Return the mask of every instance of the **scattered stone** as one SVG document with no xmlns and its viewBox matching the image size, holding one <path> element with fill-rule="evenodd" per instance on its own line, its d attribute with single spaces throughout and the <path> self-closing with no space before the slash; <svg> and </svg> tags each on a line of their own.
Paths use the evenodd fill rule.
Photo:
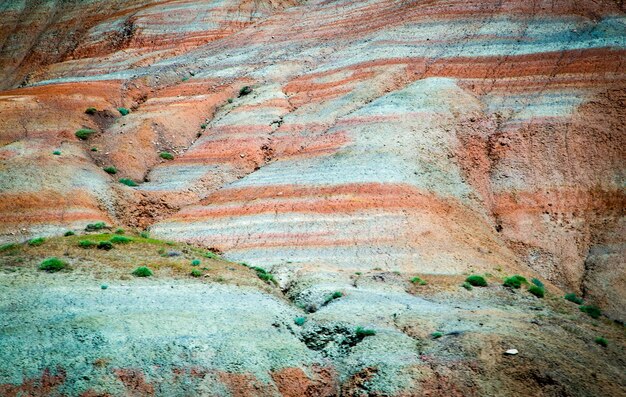
<svg viewBox="0 0 626 397">
<path fill-rule="evenodd" d="M 505 355 L 516 355 L 518 354 L 518 350 L 516 349 L 510 349 L 506 351 L 505 350 Z"/>
</svg>

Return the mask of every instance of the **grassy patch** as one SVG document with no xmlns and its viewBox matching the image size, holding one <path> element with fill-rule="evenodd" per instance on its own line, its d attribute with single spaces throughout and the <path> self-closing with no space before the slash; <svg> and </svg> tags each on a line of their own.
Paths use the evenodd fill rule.
<svg viewBox="0 0 626 397">
<path fill-rule="evenodd" d="M 118 110 L 118 112 L 123 116 L 125 116 L 129 114 L 130 112 L 130 110 L 124 107 L 120 107 L 116 109 Z"/>
<path fill-rule="evenodd" d="M 528 289 L 529 292 L 535 296 L 539 298 L 543 298 L 545 294 L 545 289 L 536 285 L 531 285 Z"/>
<path fill-rule="evenodd" d="M 592 305 L 581 305 L 583 306 L 579 306 L 580 311 L 584 312 L 585 313 L 591 317 L 595 319 L 599 318 L 601 315 L 601 309 L 596 306 Z"/>
<path fill-rule="evenodd" d="M 135 276 L 138 277 L 149 277 L 153 275 L 153 272 L 148 267 L 142 266 L 137 268 L 131 273 Z"/>
<path fill-rule="evenodd" d="M 488 285 L 486 280 L 483 276 L 477 275 L 471 275 L 467 277 L 465 281 L 469 283 L 471 285 L 477 287 L 485 287 Z"/>
<path fill-rule="evenodd" d="M 86 231 L 98 231 L 107 228 L 107 227 L 106 223 L 102 222 L 96 222 L 98 223 L 88 224 L 86 225 L 85 230 Z"/>
<path fill-rule="evenodd" d="M 172 160 L 174 159 L 174 155 L 169 152 L 165 151 L 166 152 L 161 152 L 159 155 L 160 158 L 167 160 Z"/>
<path fill-rule="evenodd" d="M 39 269 L 44 271 L 51 272 L 56 272 L 61 270 L 67 267 L 67 263 L 55 257 L 50 257 L 41 262 L 39 266 Z"/>
<path fill-rule="evenodd" d="M 585 301 L 574 293 L 567 293 L 566 295 L 565 293 L 564 299 L 577 304 L 580 305 Z"/>
<path fill-rule="evenodd" d="M 0 245 L 0 252 L 3 252 L 19 248 L 19 245 L 15 243 L 5 243 L 7 244 Z"/>
<path fill-rule="evenodd" d="M 83 128 L 85 129 L 80 129 L 75 132 L 75 136 L 81 140 L 87 140 L 92 134 L 96 133 L 96 131 L 92 129 Z"/>
<path fill-rule="evenodd" d="M 532 278 L 531 281 L 531 282 L 538 287 L 545 288 L 544 283 L 540 281 L 540 280 L 536 278 Z"/>
<path fill-rule="evenodd" d="M 376 331 L 372 329 L 368 329 L 359 326 L 359 327 L 356 328 L 355 333 L 357 337 L 362 338 L 369 336 L 373 336 L 376 335 Z"/>
<path fill-rule="evenodd" d="M 427 282 L 419 277 L 417 276 L 410 279 L 411 283 L 419 285 L 427 285 Z"/>
<path fill-rule="evenodd" d="M 122 235 L 125 234 L 125 230 L 121 228 L 117 228 L 119 229 L 116 229 L 114 233 L 118 235 Z"/>
<path fill-rule="evenodd" d="M 113 175 L 117 173 L 117 171 L 116 167 L 112 166 L 109 166 L 102 169 L 109 174 Z"/>
<path fill-rule="evenodd" d="M 120 181 L 119 182 L 125 185 L 131 187 L 135 187 L 139 185 L 133 180 L 128 178 L 122 178 L 118 180 Z"/>
<path fill-rule="evenodd" d="M 79 247 L 84 248 L 91 248 L 97 245 L 97 243 L 93 241 L 89 240 L 80 240 L 78 243 Z"/>
<path fill-rule="evenodd" d="M 39 246 L 43 244 L 46 240 L 44 237 L 37 237 L 39 238 L 35 238 L 28 240 L 27 244 L 30 246 Z"/>
<path fill-rule="evenodd" d="M 133 241 L 133 239 L 125 236 L 119 235 L 114 235 L 110 240 L 111 243 L 116 244 L 125 244 L 129 243 Z"/>
<path fill-rule="evenodd" d="M 198 269 L 193 269 L 190 274 L 191 274 L 192 277 L 201 277 L 202 275 L 202 271 Z"/>
<path fill-rule="evenodd" d="M 469 291 L 473 290 L 473 288 L 471 284 L 469 282 L 465 281 L 462 285 L 462 287 Z"/>
<path fill-rule="evenodd" d="M 256 271 L 257 276 L 262 280 L 268 283 L 278 284 L 277 283 L 277 282 L 272 274 L 268 272 L 264 269 L 260 267 L 252 267 L 252 269 Z"/>
</svg>

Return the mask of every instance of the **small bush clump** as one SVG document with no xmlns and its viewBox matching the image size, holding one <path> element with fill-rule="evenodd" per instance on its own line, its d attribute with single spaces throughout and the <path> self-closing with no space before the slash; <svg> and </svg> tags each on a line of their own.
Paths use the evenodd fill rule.
<svg viewBox="0 0 626 397">
<path fill-rule="evenodd" d="M 65 237 L 72 236 L 76 234 L 74 232 L 70 230 L 71 231 L 66 231 L 64 234 Z"/>
<path fill-rule="evenodd" d="M 522 284 L 526 284 L 528 283 L 524 276 L 517 275 L 513 275 L 515 276 L 508 277 L 505 279 L 503 285 L 510 288 L 518 289 L 520 288 Z"/>
<path fill-rule="evenodd" d="M 61 270 L 67 267 L 67 263 L 55 257 L 45 259 L 39 266 L 39 269 L 44 271 L 51 272 L 56 272 Z"/>
<path fill-rule="evenodd" d="M 90 150 L 93 152 L 97 152 L 98 151 L 97 147 L 92 147 Z"/>
<path fill-rule="evenodd" d="M 112 249 L 113 248 L 113 244 L 109 241 L 102 241 L 98 243 L 97 247 L 98 249 L 107 250 L 107 251 Z"/>
<path fill-rule="evenodd" d="M 78 244 L 80 248 L 89 248 L 93 247 L 97 245 L 97 243 L 89 240 L 80 240 Z"/>
<path fill-rule="evenodd" d="M 192 260 L 191 265 L 194 266 L 199 266 L 201 263 L 201 261 L 197 259 L 193 259 L 195 260 Z"/>
<path fill-rule="evenodd" d="M 163 159 L 168 160 L 173 160 L 174 158 L 174 157 L 171 153 L 166 151 L 167 152 L 162 152 L 158 155 Z"/>
<path fill-rule="evenodd" d="M 357 327 L 355 331 L 357 337 L 362 338 L 369 336 L 373 336 L 376 335 L 376 331 L 372 329 L 367 329 L 363 327 Z"/>
<path fill-rule="evenodd" d="M 299 326 L 302 326 L 307 321 L 306 317 L 297 317 L 294 319 L 294 323 Z"/>
<path fill-rule="evenodd" d="M 436 331 L 438 332 L 435 332 L 431 333 L 431 337 L 434 339 L 437 339 L 443 336 L 443 334 L 444 333 Z"/>
<path fill-rule="evenodd" d="M 471 284 L 469 282 L 465 281 L 462 285 L 462 287 L 469 291 L 473 290 L 473 288 Z"/>
<path fill-rule="evenodd" d="M 253 91 L 252 87 L 248 86 L 245 86 L 241 88 L 239 92 L 239 97 L 241 97 L 249 94 Z"/>
<path fill-rule="evenodd" d="M 80 129 L 75 132 L 75 136 L 80 139 L 83 140 L 87 140 L 92 134 L 96 133 L 96 131 L 92 129 L 84 128 L 86 129 Z"/>
<path fill-rule="evenodd" d="M 61 156 L 59 155 L 61 155 L 61 151 L 57 150 L 55 150 L 54 152 L 53 150 L 53 155 Z"/>
<path fill-rule="evenodd" d="M 85 111 L 86 114 L 91 115 L 95 115 L 93 114 L 97 113 L 97 109 L 94 107 L 88 107 Z"/>
<path fill-rule="evenodd" d="M 202 271 L 201 271 L 197 269 L 193 269 L 190 274 L 191 274 L 192 277 L 201 277 L 202 275 Z"/>
<path fill-rule="evenodd" d="M 608 345 L 608 340 L 603 337 L 598 337 L 593 341 L 598 344 L 604 347 L 607 347 Z"/>
<path fill-rule="evenodd" d="M 46 239 L 43 237 L 37 237 L 39 238 L 35 238 L 28 240 L 27 244 L 30 246 L 38 246 L 42 245 L 45 241 Z"/>
<path fill-rule="evenodd" d="M 85 231 L 96 231 L 101 230 L 107 228 L 107 227 L 106 223 L 102 222 L 96 222 L 98 223 L 91 224 L 87 224 L 85 228 Z"/>
<path fill-rule="evenodd" d="M 233 98 L 229 98 L 228 101 L 229 104 L 233 103 Z"/>
<path fill-rule="evenodd" d="M 118 112 L 123 116 L 125 116 L 129 114 L 130 112 L 130 110 L 124 107 L 120 107 L 116 109 L 118 110 Z"/>
<path fill-rule="evenodd" d="M 466 282 L 467 282 L 471 285 L 477 287 L 485 287 L 488 285 L 486 280 L 483 276 L 477 275 L 471 275 L 466 278 Z"/>
<path fill-rule="evenodd" d="M 532 278 L 531 281 L 534 285 L 539 286 L 537 287 L 545 288 L 544 284 L 540 280 L 536 278 Z"/>
<path fill-rule="evenodd" d="M 211 259 L 219 259 L 220 257 L 216 253 L 209 251 L 208 251 L 202 255 L 205 257 Z M 241 264 L 247 267 L 248 267 L 248 265 L 244 263 Z"/>
<path fill-rule="evenodd" d="M 150 236 L 148 231 L 142 231 L 139 235 L 141 236 L 139 237 L 145 238 L 149 238 Z"/>
<path fill-rule="evenodd" d="M 5 243 L 7 244 L 0 245 L 0 252 L 8 251 L 14 249 L 18 248 L 18 245 L 15 243 Z"/>
<path fill-rule="evenodd" d="M 419 285 L 427 285 L 427 282 L 419 277 L 418 278 L 417 276 L 410 279 L 411 283 Z"/>
<path fill-rule="evenodd" d="M 574 293 L 567 293 L 564 297 L 564 299 L 577 304 L 580 305 L 585 301 Z"/>
<path fill-rule="evenodd" d="M 125 234 L 125 230 L 121 228 L 117 228 L 119 229 L 116 229 L 114 233 L 118 235 L 122 235 Z"/>
<path fill-rule="evenodd" d="M 205 129 L 207 128 L 207 123 L 202 123 L 200 126 L 200 128 L 204 130 Z"/>
<path fill-rule="evenodd" d="M 102 169 L 109 174 L 113 175 L 117 173 L 117 171 L 116 167 L 112 166 L 109 166 Z"/>
<path fill-rule="evenodd" d="M 124 244 L 129 243 L 133 241 L 133 239 L 125 236 L 120 235 L 116 235 L 111 238 L 110 242 L 114 244 Z"/>
<path fill-rule="evenodd" d="M 543 298 L 545 294 L 545 289 L 542 287 L 537 286 L 535 285 L 531 285 L 528 289 L 529 292 L 535 296 L 539 298 Z"/>
<path fill-rule="evenodd" d="M 270 282 L 274 284 L 278 284 L 277 283 L 273 275 L 265 270 L 265 269 L 258 267 L 252 267 L 252 269 L 256 271 L 258 277 L 262 280 L 269 283 Z"/>
<path fill-rule="evenodd" d="M 149 277 L 153 275 L 153 273 L 148 267 L 142 266 L 137 268 L 132 272 L 132 274 L 137 277 Z"/>
<path fill-rule="evenodd" d="M 324 304 L 327 304 L 336 299 L 343 297 L 343 293 L 340 291 L 336 291 L 326 297 Z"/>
<path fill-rule="evenodd" d="M 582 311 L 587 314 L 591 317 L 595 319 L 599 318 L 601 315 L 601 309 L 596 306 L 592 305 L 583 305 L 578 308 Z"/>
<path fill-rule="evenodd" d="M 132 179 L 126 178 L 122 178 L 118 180 L 120 181 L 119 182 L 125 185 L 131 187 L 135 187 L 139 185 L 134 181 Z"/>
</svg>

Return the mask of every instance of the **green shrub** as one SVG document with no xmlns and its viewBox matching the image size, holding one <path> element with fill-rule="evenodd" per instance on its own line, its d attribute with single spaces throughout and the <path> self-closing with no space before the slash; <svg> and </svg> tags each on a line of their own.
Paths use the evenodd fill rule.
<svg viewBox="0 0 626 397">
<path fill-rule="evenodd" d="M 122 235 L 125 234 L 125 230 L 123 228 L 120 228 L 116 229 L 114 233 L 118 235 Z"/>
<path fill-rule="evenodd" d="M 143 231 L 140 233 L 140 237 L 145 238 L 146 238 L 146 239 L 150 237 L 149 232 L 147 231 Z"/>
<path fill-rule="evenodd" d="M 59 155 L 61 155 L 61 151 L 57 150 L 55 150 L 54 152 L 53 150 L 53 155 L 61 156 Z"/>
<path fill-rule="evenodd" d="M 130 110 L 124 107 L 119 107 L 117 109 L 122 116 L 125 116 L 129 114 L 130 112 Z"/>
<path fill-rule="evenodd" d="M 116 167 L 112 166 L 109 166 L 102 169 L 109 174 L 113 175 L 117 173 L 117 171 Z"/>
<path fill-rule="evenodd" d="M 577 304 L 580 305 L 585 301 L 574 293 L 567 293 L 564 297 L 564 299 Z"/>
<path fill-rule="evenodd" d="M 579 309 L 583 312 L 587 314 L 591 317 L 595 319 L 599 318 L 602 314 L 600 309 L 596 306 L 592 305 L 584 305 L 579 307 Z"/>
<path fill-rule="evenodd" d="M 90 150 L 93 152 L 97 152 L 98 151 L 97 147 L 92 147 Z"/>
<path fill-rule="evenodd" d="M 604 347 L 607 347 L 608 345 L 608 340 L 603 337 L 598 337 L 593 341 L 598 344 Z"/>
<path fill-rule="evenodd" d="M 229 98 L 228 101 L 229 104 L 233 103 L 233 98 Z"/>
<path fill-rule="evenodd" d="M 355 331 L 357 337 L 362 338 L 369 336 L 373 336 L 376 335 L 376 331 L 372 329 L 368 329 L 358 326 Z"/>
<path fill-rule="evenodd" d="M 473 290 L 473 288 L 471 284 L 469 282 L 466 281 L 462 284 L 463 288 L 464 288 L 469 291 Z"/>
<path fill-rule="evenodd" d="M 294 323 L 299 326 L 302 326 L 307 321 L 306 317 L 297 317 L 294 319 Z"/>
<path fill-rule="evenodd" d="M 189 77 L 184 77 L 181 79 L 183 83 L 184 82 L 185 82 L 189 80 Z"/>
<path fill-rule="evenodd" d="M 258 267 L 252 267 L 252 269 L 256 271 L 257 276 L 262 280 L 269 283 L 270 282 L 277 284 L 277 283 L 273 275 L 265 270 L 265 269 Z"/>
<path fill-rule="evenodd" d="M 192 260 L 191 265 L 194 266 L 199 266 L 201 263 L 201 261 L 197 259 L 193 259 L 195 260 Z"/>
<path fill-rule="evenodd" d="M 418 278 L 417 276 L 410 279 L 411 283 L 421 285 L 427 285 L 427 282 L 419 277 Z"/>
<path fill-rule="evenodd" d="M 527 280 L 522 276 L 518 275 L 514 275 L 505 279 L 503 285 L 507 287 L 518 289 L 520 288 L 522 284 L 527 284 Z"/>
<path fill-rule="evenodd" d="M 174 158 L 174 156 L 169 152 L 162 152 L 158 155 L 163 159 L 168 160 L 173 160 Z"/>
<path fill-rule="evenodd" d="M 148 267 L 142 266 L 137 268 L 132 272 L 132 274 L 137 277 L 149 277 L 153 275 L 153 273 Z"/>
<path fill-rule="evenodd" d="M 466 278 L 466 282 L 467 282 L 473 286 L 478 287 L 485 287 L 488 285 L 487 282 L 483 276 L 477 275 L 471 275 Z"/>
<path fill-rule="evenodd" d="M 106 284 L 102 284 L 101 287 L 102 290 L 104 290 L 108 289 L 108 285 Z"/>
<path fill-rule="evenodd" d="M 343 293 L 340 291 L 336 291 L 326 297 L 324 304 L 327 304 L 332 301 L 339 298 L 343 297 Z"/>
<path fill-rule="evenodd" d="M 71 236 L 75 235 L 75 232 L 70 230 L 71 231 L 66 231 L 64 234 L 65 237 Z"/>
<path fill-rule="evenodd" d="M 126 178 L 122 178 L 118 180 L 120 181 L 119 182 L 125 185 L 131 187 L 135 187 L 139 185 L 134 181 L 132 179 Z"/>
<path fill-rule="evenodd" d="M 531 281 L 534 285 L 539 286 L 537 287 L 545 288 L 544 284 L 538 279 L 536 278 L 532 278 Z"/>
<path fill-rule="evenodd" d="M 201 277 L 202 275 L 202 271 L 201 271 L 197 269 L 193 269 L 190 274 L 191 274 L 192 277 Z"/>
<path fill-rule="evenodd" d="M 239 97 L 244 96 L 249 94 L 253 91 L 251 86 L 245 86 L 241 88 L 239 92 Z"/>
<path fill-rule="evenodd" d="M 107 251 L 112 249 L 113 248 L 113 244 L 109 241 L 102 241 L 98 243 L 97 247 L 98 249 L 107 250 Z"/>
<path fill-rule="evenodd" d="M 80 240 L 78 244 L 80 248 L 89 248 L 93 247 L 97 245 L 97 243 L 89 240 Z"/>
<path fill-rule="evenodd" d="M 96 222 L 98 223 L 90 224 L 86 225 L 85 230 L 88 231 L 96 231 L 104 229 L 107 227 L 106 223 L 102 222 Z"/>
<path fill-rule="evenodd" d="M 88 129 L 87 128 L 83 129 L 80 129 L 75 132 L 75 136 L 78 138 L 82 140 L 87 140 L 92 134 L 96 133 L 96 131 L 92 129 Z"/>
<path fill-rule="evenodd" d="M 214 252 L 208 251 L 202 255 L 204 256 L 204 257 L 212 259 L 218 259 L 220 258 L 219 255 L 215 254 Z M 247 264 L 241 263 L 245 266 L 248 267 Z"/>
<path fill-rule="evenodd" d="M 85 111 L 86 114 L 93 115 L 96 113 L 97 113 L 97 109 L 94 107 L 88 107 Z"/>
<path fill-rule="evenodd" d="M 30 246 L 38 246 L 42 245 L 45 241 L 46 239 L 43 237 L 37 237 L 39 238 L 35 238 L 28 240 L 27 244 Z"/>
<path fill-rule="evenodd" d="M 14 249 L 18 248 L 18 244 L 14 243 L 5 243 L 7 244 L 0 245 L 0 252 L 8 251 Z"/>
<path fill-rule="evenodd" d="M 545 289 L 542 287 L 537 286 L 535 285 L 531 285 L 528 289 L 529 292 L 539 298 L 543 298 L 545 294 Z"/>
<path fill-rule="evenodd" d="M 114 244 L 124 244 L 129 243 L 133 241 L 133 239 L 125 236 L 120 235 L 116 235 L 111 238 L 110 242 Z"/>
<path fill-rule="evenodd" d="M 207 123 L 202 123 L 200 126 L 200 128 L 204 130 L 205 129 L 207 128 Z"/>
<path fill-rule="evenodd" d="M 444 333 L 436 331 L 438 332 L 433 332 L 431 335 L 431 336 L 433 339 L 437 339 L 443 336 L 443 334 Z"/>
<path fill-rule="evenodd" d="M 61 270 L 67 267 L 67 263 L 55 257 L 45 259 L 39 266 L 39 269 L 42 270 L 50 272 L 56 272 Z"/>
</svg>

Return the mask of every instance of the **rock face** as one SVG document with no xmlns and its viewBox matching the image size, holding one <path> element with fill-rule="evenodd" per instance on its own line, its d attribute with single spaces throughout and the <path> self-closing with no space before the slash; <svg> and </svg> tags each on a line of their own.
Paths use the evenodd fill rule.
<svg viewBox="0 0 626 397">
<path fill-rule="evenodd" d="M 41 236 L 52 236 L 99 221 L 149 230 L 154 236 L 218 249 L 230 260 L 261 266 L 277 274 L 282 289 L 295 301 L 318 306 L 334 280 L 346 280 L 351 273 L 377 270 L 454 276 L 470 272 L 531 273 L 566 291 L 573 291 L 601 307 L 612 320 L 626 321 L 626 231 L 626 17 L 621 1 L 559 1 L 239 0 L 27 1 L 5 1 L 0 15 L 0 244 Z M 288 390 L 300 381 L 326 387 L 327 367 L 313 359 L 305 382 L 293 368 L 271 375 Z M 376 370 L 363 367 L 351 387 L 366 382 Z M 96 131 L 84 141 L 74 133 L 83 127 Z M 131 188 L 117 182 L 123 177 L 140 184 Z M 158 157 L 163 151 L 173 154 L 173 161 Z M 102 169 L 115 166 L 115 176 Z"/>
</svg>

